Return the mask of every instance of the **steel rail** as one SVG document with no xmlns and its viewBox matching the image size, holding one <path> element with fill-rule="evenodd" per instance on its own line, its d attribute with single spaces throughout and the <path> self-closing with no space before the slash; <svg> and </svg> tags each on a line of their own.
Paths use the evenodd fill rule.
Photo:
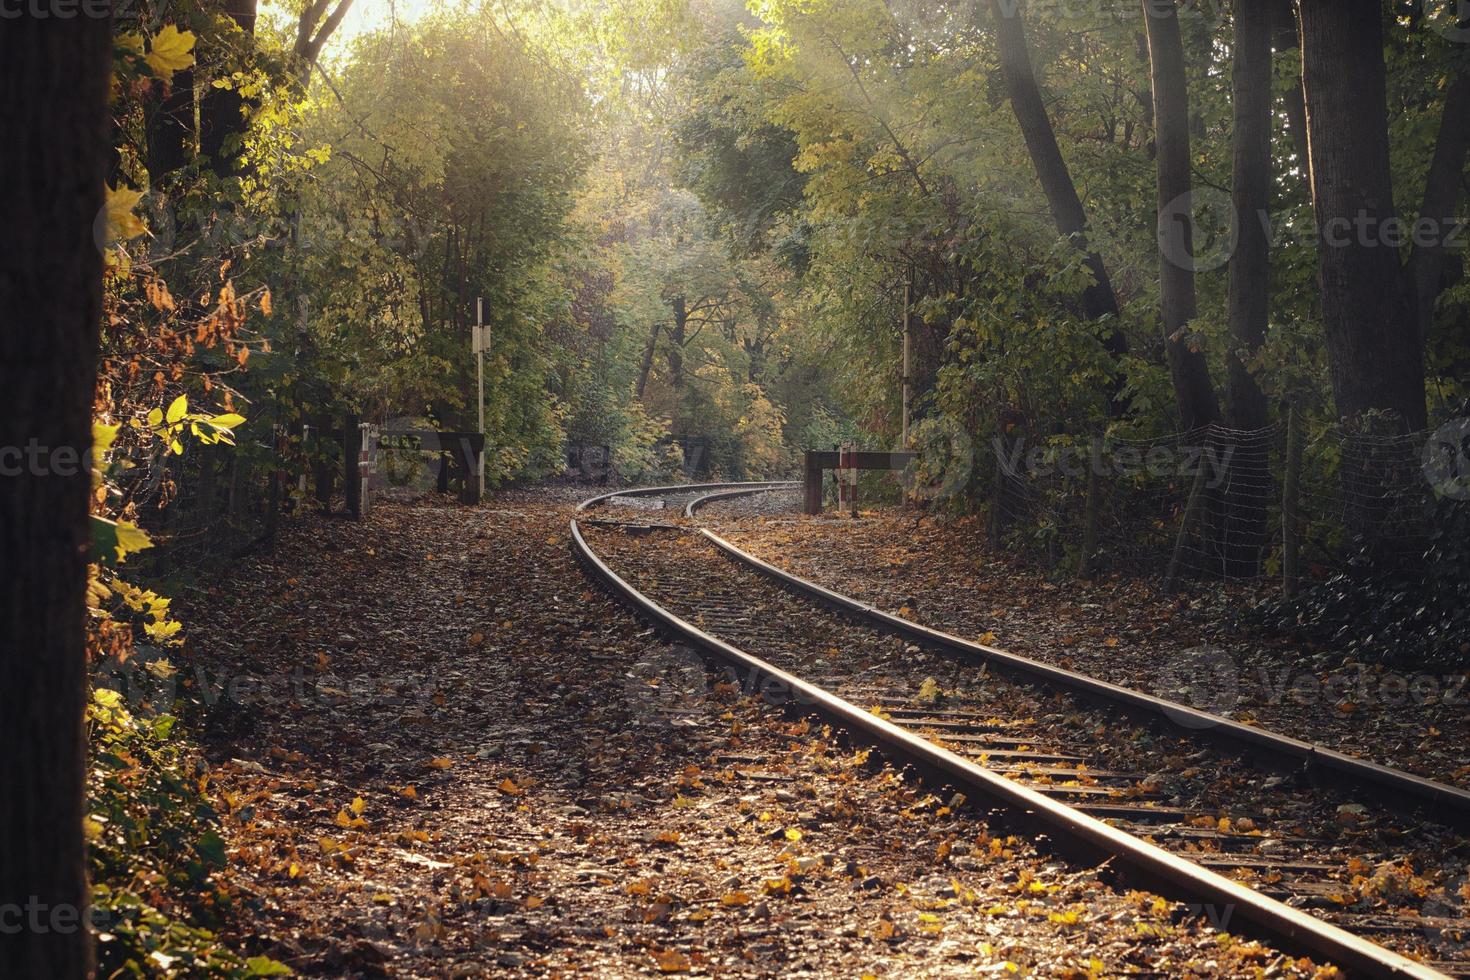
<svg viewBox="0 0 1470 980">
<path fill-rule="evenodd" d="M 591 547 L 574 517 L 569 526 L 574 550 L 592 574 L 640 614 L 752 679 L 777 682 L 804 710 L 813 711 L 849 731 L 863 736 L 884 750 L 932 772 L 1045 830 L 1060 849 L 1095 857 L 1103 854 L 1166 896 L 1221 917 L 1231 932 L 1248 931 L 1293 951 L 1304 952 L 1329 961 L 1359 976 L 1445 978 L 1444 974 L 1273 899 L 995 773 L 707 633 L 653 601 L 617 573 Z M 760 488 L 746 487 L 745 492 L 760 492 Z"/>
<path fill-rule="evenodd" d="M 822 602 L 905 638 L 1073 692 L 1094 702 L 1117 707 L 1156 722 L 1161 722 L 1194 738 L 1205 738 L 1245 754 L 1260 753 L 1296 769 L 1308 768 L 1310 776 L 1356 790 L 1384 794 L 1379 801 L 1398 810 L 1408 809 L 1460 830 L 1470 829 L 1470 791 L 1372 762 L 1313 743 L 1243 724 L 1228 718 L 959 637 L 915 623 L 795 575 L 754 556 L 705 527 L 698 529 L 711 543 L 740 564 Z M 758 487 L 718 492 L 690 501 L 685 514 L 692 517 L 703 505 L 735 496 L 766 492 Z"/>
</svg>

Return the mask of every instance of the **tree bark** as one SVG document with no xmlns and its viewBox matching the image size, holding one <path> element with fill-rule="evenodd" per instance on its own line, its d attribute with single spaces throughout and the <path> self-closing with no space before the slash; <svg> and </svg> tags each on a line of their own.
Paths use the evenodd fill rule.
<svg viewBox="0 0 1470 980">
<path fill-rule="evenodd" d="M 1300 77 L 1283 96 L 1283 106 L 1287 119 L 1288 134 L 1291 138 L 1298 163 L 1310 185 L 1310 155 L 1304 96 Z M 1272 43 L 1277 52 L 1300 49 L 1300 36 L 1296 9 L 1294 0 L 1270 0 L 1272 28 Z"/>
<path fill-rule="evenodd" d="M 158 189 L 168 175 L 182 169 L 189 163 L 193 153 L 195 129 L 195 105 L 194 74 L 191 67 L 176 72 L 160 98 L 148 108 L 146 124 L 147 167 L 153 188 Z"/>
<path fill-rule="evenodd" d="M 671 302 L 673 314 L 673 321 L 670 332 L 670 344 L 666 353 L 670 371 L 670 383 L 676 392 L 682 390 L 685 384 L 684 369 L 684 346 L 687 341 L 686 330 L 688 314 L 686 297 L 678 294 Z"/>
<path fill-rule="evenodd" d="M 1161 248 L 1160 290 L 1165 346 L 1183 429 L 1193 429 L 1218 420 L 1219 410 L 1204 355 L 1191 347 L 1184 336 L 1197 313 L 1194 273 L 1188 89 L 1178 11 L 1173 0 L 1143 0 L 1151 69 L 1157 148 L 1158 233 Z"/>
<path fill-rule="evenodd" d="M 1386 231 L 1396 222 L 1390 164 L 1382 16 L 1378 0 L 1301 0 L 1304 79 L 1310 137 L 1312 181 L 1317 224 L 1321 234 L 1318 251 L 1327 351 L 1336 408 L 1342 417 L 1353 418 L 1371 410 L 1394 411 L 1410 430 L 1425 428 L 1427 421 L 1423 359 L 1411 278 L 1402 267 L 1397 248 L 1386 243 Z"/>
<path fill-rule="evenodd" d="M 1017 2 L 990 1 L 1001 61 L 1001 68 L 1014 114 L 1058 231 L 1082 253 L 1093 280 L 1082 295 L 1083 314 L 1090 320 L 1118 316 L 1119 304 L 1101 255 L 1089 246 L 1085 211 L 1069 169 L 1063 157 L 1036 78 L 1026 38 L 1022 6 Z M 1108 350 L 1117 359 L 1128 352 L 1127 339 L 1116 326 L 1103 339 Z"/>
<path fill-rule="evenodd" d="M 1269 306 L 1270 241 L 1262 218 L 1270 208 L 1272 108 L 1271 65 L 1271 0 L 1236 0 L 1234 14 L 1233 112 L 1234 129 L 1232 198 L 1238 225 L 1236 245 L 1229 269 L 1229 321 L 1232 343 L 1227 359 L 1230 422 L 1236 429 L 1262 429 L 1268 422 L 1268 404 L 1247 362 L 1259 351 L 1268 328 Z"/>
<path fill-rule="evenodd" d="M 1234 9 L 1233 96 L 1233 204 L 1237 222 L 1236 246 L 1229 268 L 1228 316 L 1232 343 L 1227 354 L 1229 420 L 1234 429 L 1250 432 L 1264 429 L 1270 420 L 1267 402 L 1250 365 L 1264 341 L 1269 319 L 1270 240 L 1262 220 L 1270 206 L 1272 113 L 1272 0 L 1236 0 Z M 1250 577 L 1258 572 L 1267 529 L 1266 511 L 1272 483 L 1266 454 L 1256 444 L 1260 437 L 1236 436 L 1237 452 L 1234 456 L 1227 497 L 1225 526 L 1230 532 L 1225 542 L 1226 571 L 1233 577 Z"/>
<path fill-rule="evenodd" d="M 635 397 L 639 402 L 643 400 L 655 357 L 658 337 L 661 330 L 661 323 L 655 323 L 651 328 L 642 356 L 639 373 L 635 387 Z"/>
<path fill-rule="evenodd" d="M 86 581 L 88 564 L 91 424 L 100 318 L 102 257 L 94 237 L 94 221 L 104 204 L 103 185 L 109 156 L 107 112 L 112 51 L 110 20 L 87 16 L 41 19 L 26 15 L 8 22 L 0 32 L 0 213 L 5 215 L 7 242 L 0 255 L 0 461 L 8 471 L 0 480 L 0 744 L 5 747 L 4 786 L 0 796 L 0 904 L 33 908 L 20 932 L 0 939 L 0 977 L 84 978 L 90 969 L 83 817 Z"/>
<path fill-rule="evenodd" d="M 1428 344 L 1436 302 L 1444 287 L 1443 274 L 1446 238 L 1454 232 L 1467 155 L 1470 150 L 1470 72 L 1462 69 L 1456 73 L 1447 90 L 1436 147 L 1428 173 L 1418 224 L 1428 230 L 1428 238 L 1416 242 L 1410 259 L 1409 272 L 1413 282 L 1420 348 Z"/>
<path fill-rule="evenodd" d="M 247 130 L 247 100 L 233 87 L 220 89 L 208 84 L 200 101 L 200 151 L 218 175 L 228 177 L 238 174 L 239 147 L 234 144 Z M 246 51 L 253 49 L 258 0 L 225 0 L 224 11 L 242 31 Z"/>
</svg>

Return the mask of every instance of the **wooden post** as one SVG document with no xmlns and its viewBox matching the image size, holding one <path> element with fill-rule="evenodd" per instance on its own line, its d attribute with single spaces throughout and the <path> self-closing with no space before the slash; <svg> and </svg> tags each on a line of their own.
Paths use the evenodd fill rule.
<svg viewBox="0 0 1470 980">
<path fill-rule="evenodd" d="M 1172 592 L 1176 588 L 1182 564 L 1183 554 L 1191 526 L 1195 523 L 1205 492 L 1207 468 L 1201 460 L 1193 483 L 1163 583 L 1163 591 Z"/>
<path fill-rule="evenodd" d="M 467 505 L 475 505 L 481 502 L 483 486 L 480 477 L 485 456 L 486 440 L 485 435 L 476 433 L 461 440 L 460 452 L 464 461 L 465 475 L 464 487 L 461 496 L 461 502 Z"/>
<path fill-rule="evenodd" d="M 450 471 L 453 464 L 453 454 L 446 450 L 441 450 L 439 454 L 439 467 L 436 482 L 436 493 L 448 494 L 450 486 Z"/>
<path fill-rule="evenodd" d="M 353 518 L 360 519 L 362 515 L 362 486 L 360 464 L 362 444 L 361 440 L 360 417 L 355 414 L 348 414 L 345 419 L 343 433 L 344 459 L 344 488 L 347 510 Z"/>
<path fill-rule="evenodd" d="M 1303 456 L 1303 440 L 1302 423 L 1294 407 L 1288 409 L 1287 451 L 1283 484 L 1282 527 L 1283 539 L 1282 572 L 1283 595 L 1287 598 L 1293 597 L 1299 588 L 1299 558 L 1300 548 L 1299 497 L 1300 479 Z"/>
<path fill-rule="evenodd" d="M 1083 536 L 1080 572 L 1083 579 L 1091 579 L 1094 570 L 1093 566 L 1098 544 L 1100 513 L 1100 454 L 1094 452 L 1094 444 L 1090 442 L 1088 449 L 1085 488 Z"/>
<path fill-rule="evenodd" d="M 803 513 L 810 516 L 816 516 L 822 514 L 823 471 L 820 466 L 815 451 L 807 449 L 804 453 L 804 466 L 803 477 L 804 499 Z"/>
<path fill-rule="evenodd" d="M 288 475 L 281 467 L 287 438 L 285 426 L 277 424 L 273 429 L 273 456 L 269 479 L 264 531 L 262 538 L 265 548 L 268 552 L 274 550 L 282 499 L 282 489 Z"/>
<path fill-rule="evenodd" d="M 911 358 L 912 334 L 911 329 L 912 279 L 906 278 L 904 285 L 902 356 L 902 425 L 901 448 L 906 451 L 910 448 L 911 402 L 912 395 Z"/>
</svg>

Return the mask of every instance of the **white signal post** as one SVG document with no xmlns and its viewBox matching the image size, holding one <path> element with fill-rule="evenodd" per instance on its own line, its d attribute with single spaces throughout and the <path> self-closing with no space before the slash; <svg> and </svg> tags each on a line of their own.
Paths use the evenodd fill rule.
<svg viewBox="0 0 1470 980">
<path fill-rule="evenodd" d="M 483 297 L 477 297 L 476 310 L 476 323 L 473 329 L 472 346 L 477 358 L 477 386 L 478 428 L 483 440 L 486 436 L 484 389 L 484 356 L 489 346 L 488 334 L 483 317 Z M 485 447 L 483 443 L 478 458 L 478 474 L 479 490 L 482 498 L 485 490 Z"/>
<path fill-rule="evenodd" d="M 909 278 L 904 281 L 902 352 L 902 438 L 901 449 L 906 450 L 910 449 L 911 392 L 911 324 L 912 282 Z"/>
</svg>

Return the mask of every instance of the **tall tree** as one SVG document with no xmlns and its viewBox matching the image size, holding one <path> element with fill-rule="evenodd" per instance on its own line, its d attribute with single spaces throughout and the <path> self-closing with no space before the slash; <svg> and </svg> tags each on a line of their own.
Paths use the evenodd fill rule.
<svg viewBox="0 0 1470 980">
<path fill-rule="evenodd" d="M 221 177 L 236 174 L 239 151 L 238 141 L 247 129 L 248 102 L 235 85 L 217 86 L 210 84 L 205 87 L 199 106 L 199 133 L 200 151 Z M 234 42 L 218 52 L 226 66 L 243 57 L 247 58 L 253 49 L 258 0 L 224 0 L 223 11 L 239 31 L 230 39 Z"/>
<path fill-rule="evenodd" d="M 171 81 L 158 80 L 153 83 L 159 94 L 146 107 L 147 166 L 153 186 L 159 188 L 167 175 L 183 168 L 189 163 L 194 147 L 196 101 L 193 70 L 191 66 L 175 73 Z"/>
<path fill-rule="evenodd" d="M 1119 314 L 1119 303 L 1101 255 L 1089 244 L 1085 211 L 1067 163 L 1063 157 L 1037 81 L 1026 36 L 1023 4 L 1016 0 L 991 0 L 991 9 L 1005 83 L 1014 114 L 1058 231 L 1086 256 L 1085 263 L 1094 278 L 1082 296 L 1085 317 L 1094 320 Z M 1109 351 L 1117 357 L 1127 353 L 1127 342 L 1121 330 L 1114 328 L 1105 339 Z"/>
<path fill-rule="evenodd" d="M 1397 222 L 1391 177 L 1382 9 L 1377 0 L 1302 0 L 1300 5 L 1304 85 L 1307 107 L 1315 214 L 1321 234 L 1318 251 L 1327 350 L 1336 407 L 1341 416 L 1354 417 L 1371 410 L 1393 410 L 1411 430 L 1427 425 L 1423 354 L 1412 282 L 1385 233 Z"/>
<path fill-rule="evenodd" d="M 1218 420 L 1219 408 L 1203 353 L 1190 345 L 1186 335 L 1197 313 L 1193 252 L 1192 190 L 1188 83 L 1176 0 L 1142 0 L 1150 60 L 1157 150 L 1158 233 L 1160 244 L 1160 293 L 1166 353 L 1183 428 L 1192 429 Z"/>
<path fill-rule="evenodd" d="M 1423 199 L 1419 212 L 1419 224 L 1432 230 L 1427 240 L 1416 242 L 1409 264 L 1416 304 L 1416 317 L 1421 345 L 1427 345 L 1436 302 L 1444 286 L 1445 245 L 1455 223 L 1470 142 L 1470 69 L 1461 67 L 1453 76 L 1446 91 L 1439 132 L 1434 153 L 1427 176 Z"/>
<path fill-rule="evenodd" d="M 337 0 L 334 8 L 332 0 L 310 0 L 303 9 L 298 24 L 297 35 L 293 50 L 299 82 L 304 89 L 309 83 L 311 70 L 327 41 L 340 25 L 352 6 L 354 0 Z"/>
<path fill-rule="evenodd" d="M 1264 341 L 1269 313 L 1270 240 L 1261 217 L 1267 214 L 1270 205 L 1272 112 L 1271 69 L 1272 0 L 1236 0 L 1234 8 L 1234 40 L 1232 84 L 1234 129 L 1232 198 L 1238 226 L 1237 239 L 1229 270 L 1228 316 L 1232 343 L 1227 357 L 1229 418 L 1234 427 L 1247 430 L 1263 428 L 1268 422 L 1267 403 L 1249 363 Z"/>
<path fill-rule="evenodd" d="M 0 30 L 0 205 L 8 240 L 0 255 L 0 445 L 8 471 L 0 481 L 0 729 L 6 756 L 0 799 L 0 906 L 19 907 L 40 921 L 0 940 L 0 976 L 81 980 L 91 969 L 83 833 L 85 618 L 89 528 L 91 422 L 100 318 L 102 258 L 92 228 L 104 204 L 103 186 L 108 161 L 107 112 L 112 51 L 110 19 L 82 15 L 47 19 L 23 14 Z"/>
<path fill-rule="evenodd" d="M 1299 165 L 1302 169 L 1304 178 L 1309 167 L 1309 149 L 1304 95 L 1299 76 L 1293 85 L 1287 88 L 1283 96 L 1283 106 L 1287 119 L 1287 127 Z M 1270 12 L 1273 35 L 1272 45 L 1279 51 L 1299 50 L 1300 46 L 1299 27 L 1295 0 L 1270 0 Z"/>
<path fill-rule="evenodd" d="M 1237 221 L 1236 246 L 1229 266 L 1228 313 L 1231 341 L 1227 354 L 1228 416 L 1233 428 L 1247 432 L 1263 429 L 1269 421 L 1267 402 L 1257 380 L 1253 362 L 1264 341 L 1269 319 L 1270 242 L 1263 220 L 1270 206 L 1272 113 L 1272 0 L 1236 0 L 1233 15 L 1234 44 L 1232 82 L 1233 120 L 1233 206 Z M 1242 435 L 1237 438 L 1253 442 L 1236 455 L 1227 503 L 1233 519 L 1225 523 L 1235 531 L 1224 544 L 1230 573 L 1245 577 L 1257 573 L 1267 529 L 1267 500 L 1272 489 L 1267 455 L 1259 444 L 1259 437 Z"/>
</svg>

